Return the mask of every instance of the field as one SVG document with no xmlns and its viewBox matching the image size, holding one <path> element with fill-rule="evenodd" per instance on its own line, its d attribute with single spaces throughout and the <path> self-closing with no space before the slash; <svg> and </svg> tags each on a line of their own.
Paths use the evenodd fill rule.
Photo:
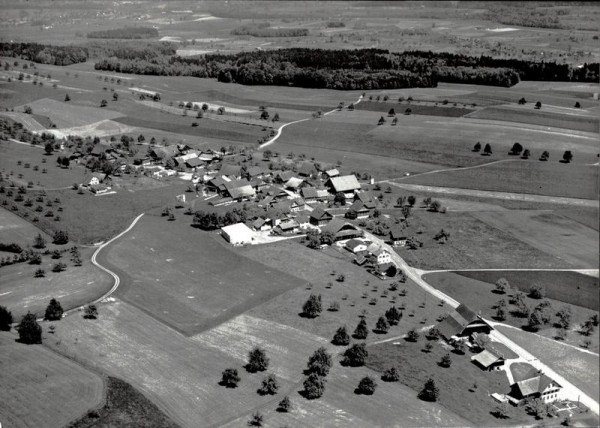
<svg viewBox="0 0 600 428">
<path fill-rule="evenodd" d="M 600 297 L 598 291 L 598 278 L 574 272 L 562 271 L 557 271 L 553 272 L 549 271 L 458 271 L 457 274 L 491 284 L 495 284 L 499 278 L 505 278 L 511 286 L 517 287 L 522 291 L 528 293 L 532 284 L 543 284 L 546 290 L 546 295 L 550 298 L 597 311 L 600 307 Z"/>
<path fill-rule="evenodd" d="M 40 345 L 25 345 L 15 342 L 16 335 L 0 331 L 0 364 L 2 368 L 0 372 L 0 411 L 3 426 L 19 428 L 34 427 L 63 427 L 73 420 L 78 418 L 90 408 L 97 406 L 101 403 L 104 395 L 104 385 L 101 377 L 78 364 L 51 351 Z"/>
<path fill-rule="evenodd" d="M 495 285 L 473 279 L 450 272 L 426 274 L 424 278 L 433 286 L 476 311 L 481 311 L 483 317 L 494 320 L 496 312 L 495 307 L 499 300 L 503 299 L 508 302 L 513 292 L 508 291 L 505 295 L 494 293 Z M 551 319 L 549 323 L 542 325 L 537 334 L 554 339 L 556 335 L 556 329 L 553 324 L 558 320 L 554 315 L 560 309 L 564 307 L 570 307 L 572 315 L 570 328 L 565 342 L 574 346 L 580 346 L 583 340 L 587 338 L 577 331 L 579 325 L 589 319 L 597 310 L 592 310 L 583 306 L 579 306 L 555 299 L 569 294 L 571 302 L 574 295 L 578 293 L 578 289 L 571 289 L 562 291 L 560 296 L 548 296 L 551 304 Z M 520 328 L 527 325 L 527 318 L 520 317 L 513 313 L 515 306 L 507 305 L 506 320 L 501 322 Z M 589 338 L 591 342 L 589 349 L 594 352 L 598 351 L 599 332 L 595 331 Z M 526 296 L 525 300 L 530 309 L 536 307 L 541 301 Z M 560 283 L 560 276 L 548 284 L 542 283 L 550 289 L 552 282 L 556 288 Z"/>
<path fill-rule="evenodd" d="M 39 234 L 41 234 L 45 241 L 49 244 L 49 248 L 53 249 L 52 238 L 29 222 L 28 222 L 7 210 L 3 209 L 0 209 L 0 242 L 7 244 L 12 243 L 16 243 L 23 248 L 26 248 L 33 245 L 34 238 Z M 0 253 L 4 256 L 8 255 L 8 253 Z"/>
</svg>

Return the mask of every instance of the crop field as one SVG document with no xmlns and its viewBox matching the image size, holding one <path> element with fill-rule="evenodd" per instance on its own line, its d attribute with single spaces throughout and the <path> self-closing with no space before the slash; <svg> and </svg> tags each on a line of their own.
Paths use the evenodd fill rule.
<svg viewBox="0 0 600 428">
<path fill-rule="evenodd" d="M 538 358 L 543 358 L 544 362 L 557 373 L 576 385 L 583 391 L 596 400 L 600 400 L 600 395 L 598 383 L 599 369 L 599 359 L 598 354 L 574 351 L 573 348 L 547 338 L 530 334 L 517 329 L 501 326 L 495 327 L 503 334 L 518 345 L 524 348 L 534 356 Z M 550 354 L 552 358 L 544 358 Z"/>
<path fill-rule="evenodd" d="M 16 342 L 14 333 L 0 332 L 0 364 L 2 368 L 0 372 L 0 413 L 3 426 L 19 428 L 52 427 L 59 428 L 78 418 L 89 409 L 100 404 L 104 394 L 104 385 L 101 377 L 76 363 L 55 353 L 41 345 L 24 345 Z"/>
<path fill-rule="evenodd" d="M 597 311 L 600 307 L 600 301 L 598 279 L 599 278 L 575 272 L 563 271 L 486 271 L 457 271 L 456 274 L 491 284 L 495 284 L 499 278 L 505 278 L 511 286 L 516 287 L 527 294 L 533 284 L 541 284 L 545 287 L 547 296 L 552 299 L 591 309 Z"/>
<path fill-rule="evenodd" d="M 577 222 L 551 212 L 530 210 L 524 211 L 511 210 L 504 212 L 481 212 L 473 213 L 472 216 L 492 227 L 508 232 L 518 239 L 548 254 L 563 260 L 578 268 L 598 268 L 598 234 L 591 229 Z"/>
<path fill-rule="evenodd" d="M 400 256 L 406 260 L 409 265 L 425 270 L 446 269 L 507 268 L 556 268 L 561 267 L 568 268 L 573 267 L 570 263 L 551 254 L 542 251 L 509 232 L 487 224 L 475 217 L 481 213 L 448 212 L 444 214 L 437 214 L 415 210 L 413 216 L 409 221 L 409 226 L 406 230 L 406 236 L 414 236 L 425 244 L 420 248 L 412 251 L 406 247 L 401 247 L 396 250 Z M 444 244 L 439 243 L 432 238 L 442 229 L 450 233 L 450 240 Z M 423 234 L 418 234 L 419 230 L 423 230 Z"/>
<path fill-rule="evenodd" d="M 33 245 L 34 238 L 39 234 L 41 234 L 48 244 L 49 248 L 55 247 L 51 244 L 52 238 L 29 222 L 5 209 L 0 209 L 0 242 L 7 244 L 15 242 L 23 248 L 26 248 Z M 0 254 L 7 255 L 8 253 L 1 252 Z"/>
<path fill-rule="evenodd" d="M 426 274 L 425 278 L 430 284 L 476 311 L 481 311 L 483 318 L 494 319 L 496 312 L 495 307 L 500 299 L 508 300 L 512 292 L 502 295 L 494 292 L 495 286 L 491 284 L 450 272 Z M 552 296 L 548 296 L 553 308 L 553 314 L 563 307 L 570 307 L 572 314 L 571 322 L 572 326 L 564 342 L 577 347 L 586 338 L 575 330 L 592 315 L 598 311 L 557 300 Z M 557 319 L 553 316 L 549 323 L 541 326 L 537 334 L 553 340 L 556 335 L 556 330 L 553 324 Z M 527 318 L 521 318 L 512 314 L 513 307 L 508 306 L 507 317 L 505 323 L 520 328 L 527 325 Z M 596 330 L 589 338 L 592 342 L 589 349 L 597 353 L 599 334 Z M 532 308 L 536 307 L 541 301 L 526 296 L 525 301 Z M 571 293 L 577 293 L 577 290 L 571 290 Z"/>
<path fill-rule="evenodd" d="M 440 116 L 443 117 L 460 117 L 471 114 L 476 110 L 464 107 L 444 106 L 431 105 L 433 102 L 405 102 L 401 103 L 388 101 L 384 102 L 364 101 L 356 105 L 356 110 L 364 110 L 384 113 L 386 117 L 392 107 L 397 115 L 403 115 L 407 109 L 410 109 L 412 115 Z"/>
<path fill-rule="evenodd" d="M 58 128 L 65 128 L 84 125 L 110 119 L 114 119 L 123 115 L 119 113 L 111 110 L 96 107 L 92 107 L 77 105 L 58 101 L 51 99 L 45 98 L 34 101 L 28 104 L 32 109 L 35 114 L 46 116 L 55 123 Z"/>
<path fill-rule="evenodd" d="M 291 288 L 300 286 L 304 282 L 282 272 L 254 262 L 232 252 L 221 242 L 222 238 L 217 234 L 210 234 L 191 227 L 191 217 L 182 216 L 174 222 L 168 222 L 166 218 L 147 215 L 137 224 L 135 228 L 115 244 L 106 255 L 101 254 L 101 259 L 116 267 L 124 282 L 118 293 L 123 299 L 144 310 L 183 333 L 189 335 L 205 330 L 239 314 Z"/>
</svg>

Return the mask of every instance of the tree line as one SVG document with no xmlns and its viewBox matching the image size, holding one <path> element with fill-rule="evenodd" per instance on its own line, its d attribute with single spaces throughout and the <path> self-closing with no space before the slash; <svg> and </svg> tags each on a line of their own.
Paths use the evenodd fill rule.
<svg viewBox="0 0 600 428">
<path fill-rule="evenodd" d="M 159 36 L 159 33 L 157 29 L 150 27 L 127 27 L 123 28 L 95 31 L 87 33 L 87 38 L 98 39 L 96 38 L 105 39 L 141 39 L 154 38 Z"/>
<path fill-rule="evenodd" d="M 245 210 L 239 208 L 236 208 L 221 215 L 214 212 L 196 211 L 193 218 L 192 223 L 193 226 L 204 230 L 215 230 L 236 223 L 245 223 L 247 219 L 247 214 Z"/>
<path fill-rule="evenodd" d="M 300 37 L 307 36 L 309 33 L 308 29 L 304 28 L 270 28 L 268 23 L 265 25 L 246 25 L 235 28 L 231 32 L 232 35 L 249 35 L 255 37 Z"/>
</svg>

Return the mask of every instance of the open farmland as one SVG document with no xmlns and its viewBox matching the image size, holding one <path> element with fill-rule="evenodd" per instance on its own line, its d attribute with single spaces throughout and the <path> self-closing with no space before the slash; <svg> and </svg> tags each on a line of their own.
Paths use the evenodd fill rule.
<svg viewBox="0 0 600 428">
<path fill-rule="evenodd" d="M 0 209 L 0 242 L 7 244 L 13 243 L 13 242 L 19 245 L 23 248 L 33 245 L 34 237 L 40 234 L 52 248 L 52 238 L 29 222 L 4 209 Z"/>
<path fill-rule="evenodd" d="M 90 408 L 97 406 L 102 402 L 104 391 L 103 381 L 101 377 L 78 364 L 53 352 L 41 345 L 23 345 L 15 341 L 16 336 L 6 332 L 0 332 L 0 384 L 0 413 L 3 426 L 19 428 L 34 428 L 38 427 L 59 428 L 78 418 Z"/>
<path fill-rule="evenodd" d="M 90 107 L 72 104 L 45 98 L 34 101 L 28 104 L 34 113 L 40 115 L 48 117 L 52 122 L 56 124 L 57 128 L 66 128 L 85 125 L 103 120 L 114 119 L 122 116 L 122 114 L 114 111 L 97 107 Z"/>
<path fill-rule="evenodd" d="M 236 254 L 219 241 L 223 239 L 217 234 L 211 234 L 192 228 L 190 224 L 191 218 L 182 216 L 175 222 L 168 222 L 166 218 L 147 215 L 137 224 L 135 228 L 99 257 L 101 261 L 107 261 L 124 280 L 117 293 L 123 299 L 144 310 L 176 329 L 190 335 L 214 326 L 291 288 L 301 286 L 303 282 L 282 272 L 254 262 Z"/>
</svg>

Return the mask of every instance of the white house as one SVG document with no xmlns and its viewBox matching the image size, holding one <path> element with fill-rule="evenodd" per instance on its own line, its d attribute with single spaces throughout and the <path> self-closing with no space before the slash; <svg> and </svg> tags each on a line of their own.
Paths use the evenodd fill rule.
<svg viewBox="0 0 600 428">
<path fill-rule="evenodd" d="M 391 256 L 389 252 L 388 252 L 384 249 L 379 249 L 373 252 L 373 254 L 377 260 L 377 264 L 383 264 L 390 263 L 391 261 Z"/>
<path fill-rule="evenodd" d="M 238 223 L 221 228 L 221 235 L 229 242 L 234 245 L 240 245 L 250 243 L 253 239 L 253 233 L 251 229 L 247 227 L 244 223 Z"/>
<path fill-rule="evenodd" d="M 363 241 L 356 239 L 351 239 L 346 242 L 345 247 L 347 249 L 353 253 L 355 254 L 359 252 L 367 250 L 367 246 Z"/>
</svg>

